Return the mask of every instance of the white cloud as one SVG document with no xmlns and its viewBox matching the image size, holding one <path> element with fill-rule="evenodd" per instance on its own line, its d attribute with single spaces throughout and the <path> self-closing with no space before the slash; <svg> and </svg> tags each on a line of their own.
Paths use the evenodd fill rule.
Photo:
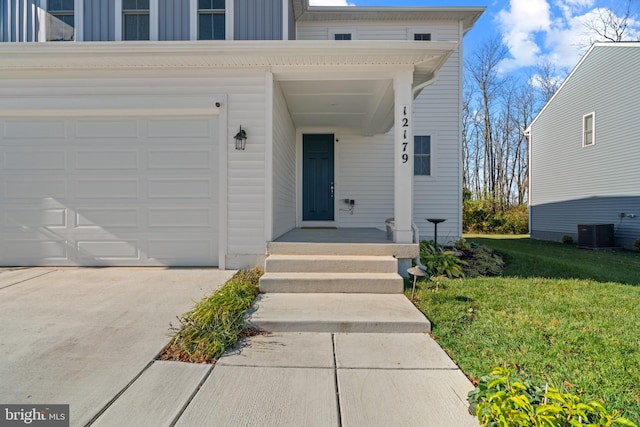
<svg viewBox="0 0 640 427">
<path fill-rule="evenodd" d="M 536 41 L 536 34 L 550 29 L 551 24 L 550 7 L 546 0 L 510 0 L 510 10 L 500 10 L 497 16 L 497 20 L 503 31 L 503 42 L 507 45 L 511 58 L 504 61 L 500 66 L 502 71 L 508 71 L 523 66 L 535 65 L 540 53 L 540 49 Z"/>
<path fill-rule="evenodd" d="M 534 66 L 544 61 L 550 62 L 559 68 L 572 68 L 579 60 L 591 43 L 598 40 L 597 34 L 587 28 L 587 23 L 597 24 L 599 13 L 606 9 L 597 9 L 597 0 L 557 0 L 551 5 L 545 0 L 510 0 L 509 9 L 503 9 L 497 15 L 497 21 L 502 33 L 503 42 L 508 46 L 510 57 L 504 60 L 498 68 L 503 72 L 511 71 L 524 67 Z M 627 29 L 626 39 L 640 39 L 640 22 L 631 20 Z"/>
<path fill-rule="evenodd" d="M 310 0 L 309 2 L 310 6 L 355 6 L 355 4 L 351 3 L 350 3 L 346 0 Z"/>
</svg>

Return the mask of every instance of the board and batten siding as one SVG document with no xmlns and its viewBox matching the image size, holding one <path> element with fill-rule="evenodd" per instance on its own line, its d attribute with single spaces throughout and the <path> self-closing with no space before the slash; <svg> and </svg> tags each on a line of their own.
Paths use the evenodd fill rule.
<svg viewBox="0 0 640 427">
<path fill-rule="evenodd" d="M 159 11 L 158 15 L 159 23 L 158 27 L 159 31 L 159 40 L 189 40 L 190 36 L 190 5 L 188 1 L 180 0 L 159 0 Z"/>
<path fill-rule="evenodd" d="M 637 118 L 639 111 L 640 88 L 635 71 L 640 68 L 640 45 L 613 44 L 609 46 L 597 45 L 579 65 L 531 126 L 531 166 L 530 170 L 531 188 L 530 200 L 532 237 L 559 240 L 565 235 L 577 235 L 577 224 L 592 224 L 607 223 L 616 225 L 617 244 L 631 246 L 632 240 L 640 237 L 640 168 L 640 150 L 637 143 Z M 582 125 L 583 115 L 595 112 L 595 145 L 582 147 Z M 639 217 L 620 219 L 620 213 L 632 213 Z"/>
<path fill-rule="evenodd" d="M 282 0 L 234 0 L 234 40 L 282 40 L 283 21 L 283 5 Z"/>
<path fill-rule="evenodd" d="M 40 19 L 42 14 L 40 8 L 41 0 L 0 0 L 0 42 L 32 42 L 39 41 L 39 33 L 41 25 Z"/>
<path fill-rule="evenodd" d="M 292 120 L 283 94 L 279 84 L 275 81 L 273 93 L 273 200 L 273 240 L 296 227 L 296 150 L 295 143 L 296 139 L 295 128 Z"/>
<path fill-rule="evenodd" d="M 212 74 L 210 70 L 168 70 L 164 71 L 122 70 L 108 70 L 89 73 L 76 71 L 23 72 L 18 76 L 14 74 L 9 77 L 0 72 L 0 92 L 7 96 L 72 96 L 77 94 L 108 95 L 152 95 L 158 93 L 169 95 L 196 93 L 201 94 L 211 94 L 212 99 L 226 95 L 227 123 L 219 123 L 227 128 L 226 140 L 218 143 L 227 145 L 227 210 L 226 269 L 235 269 L 263 263 L 265 250 L 264 234 L 265 220 L 264 148 L 265 134 L 265 84 L 264 71 L 247 71 L 231 70 Z M 245 151 L 235 151 L 233 138 L 240 125 L 247 130 L 248 140 Z M 51 84 L 52 78 L 57 84 Z"/>
<path fill-rule="evenodd" d="M 83 41 L 115 41 L 115 2 L 112 0 L 84 0 L 83 11 L 84 24 L 83 25 Z"/>
</svg>

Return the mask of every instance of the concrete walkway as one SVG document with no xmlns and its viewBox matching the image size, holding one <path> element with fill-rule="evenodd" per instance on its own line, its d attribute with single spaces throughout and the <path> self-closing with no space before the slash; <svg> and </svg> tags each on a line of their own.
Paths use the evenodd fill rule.
<svg viewBox="0 0 640 427">
<path fill-rule="evenodd" d="M 158 361 L 154 358 L 168 340 L 168 324 L 193 305 L 193 300 L 210 293 L 233 273 L 208 269 L 0 269 L 0 403 L 68 403 L 71 410 L 71 425 L 126 426 L 391 426 L 462 427 L 479 425 L 467 410 L 466 394 L 473 388 L 468 380 L 429 335 L 422 333 L 360 333 L 282 332 L 248 338 L 240 348 L 228 353 L 215 365 L 205 365 Z"/>
<path fill-rule="evenodd" d="M 331 426 L 385 426 L 460 427 L 477 425 L 473 417 L 468 414 L 466 396 L 472 387 L 468 380 L 433 340 L 427 334 L 307 333 L 275 333 L 250 338 L 243 347 L 224 356 L 215 366 L 156 361 L 95 421 L 97 426 L 147 425 L 162 426 Z"/>
</svg>

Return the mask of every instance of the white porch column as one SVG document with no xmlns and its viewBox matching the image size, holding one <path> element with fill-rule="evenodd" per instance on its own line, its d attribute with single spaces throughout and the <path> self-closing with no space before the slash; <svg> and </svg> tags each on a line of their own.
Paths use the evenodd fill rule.
<svg viewBox="0 0 640 427">
<path fill-rule="evenodd" d="M 394 163 L 394 190 L 395 194 L 394 205 L 395 228 L 394 243 L 412 243 L 413 239 L 412 225 L 413 203 L 413 132 L 412 115 L 413 97 L 412 93 L 413 73 L 412 69 L 397 72 L 394 78 L 395 102 L 395 118 L 394 131 L 395 139 L 394 144 L 395 148 Z"/>
</svg>

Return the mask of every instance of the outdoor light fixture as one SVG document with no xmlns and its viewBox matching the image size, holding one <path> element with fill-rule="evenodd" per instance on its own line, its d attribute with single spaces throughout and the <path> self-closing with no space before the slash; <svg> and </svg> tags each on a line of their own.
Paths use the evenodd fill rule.
<svg viewBox="0 0 640 427">
<path fill-rule="evenodd" d="M 244 151 L 246 146 L 247 134 L 245 130 L 244 131 L 240 125 L 239 132 L 234 136 L 235 144 L 235 149 Z"/>
</svg>

